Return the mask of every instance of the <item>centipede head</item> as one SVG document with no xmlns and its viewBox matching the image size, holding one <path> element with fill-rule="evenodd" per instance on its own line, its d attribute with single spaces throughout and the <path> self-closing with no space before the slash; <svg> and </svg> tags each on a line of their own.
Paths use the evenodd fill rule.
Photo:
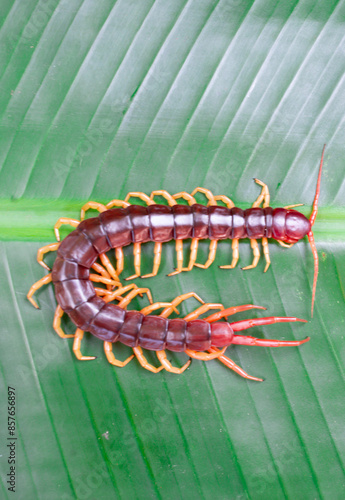
<svg viewBox="0 0 345 500">
<path fill-rule="evenodd" d="M 318 256 L 313 234 L 312 229 L 307 234 L 312 251 L 314 259 L 314 277 L 313 282 L 312 299 L 311 314 L 313 317 L 313 312 L 315 299 L 317 279 L 318 276 L 319 264 Z M 318 203 L 320 191 L 321 177 L 324 155 L 326 143 L 323 148 L 320 163 L 317 183 L 313 205 L 312 213 L 309 220 L 311 229 L 313 225 L 314 225 L 318 210 Z"/>
</svg>

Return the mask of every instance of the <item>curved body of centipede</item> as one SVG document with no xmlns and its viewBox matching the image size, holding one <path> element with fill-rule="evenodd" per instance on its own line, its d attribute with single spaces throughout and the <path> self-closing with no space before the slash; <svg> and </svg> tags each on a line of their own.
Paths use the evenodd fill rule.
<svg viewBox="0 0 345 500">
<path fill-rule="evenodd" d="M 140 311 L 128 311 L 124 308 L 135 295 L 149 291 L 131 285 L 114 291 L 94 288 L 90 280 L 90 267 L 96 265 L 96 270 L 100 271 L 95 260 L 120 242 L 122 246 L 131 240 L 132 231 L 125 231 L 126 219 L 132 214 L 132 222 L 138 214 L 138 207 L 133 206 L 128 209 L 114 209 L 79 224 L 78 228 L 68 235 L 61 244 L 57 244 L 57 256 L 51 273 L 31 287 L 28 297 L 32 304 L 38 307 L 32 297 L 34 292 L 43 285 L 52 281 L 55 287 L 55 294 L 59 305 L 55 313 L 54 326 L 60 337 L 69 337 L 61 331 L 60 320 L 65 311 L 77 327 L 74 343 L 74 352 L 79 359 L 94 359 L 80 354 L 80 344 L 85 330 L 104 341 L 106 355 L 111 364 L 122 367 L 126 365 L 133 356 L 122 362 L 116 359 L 112 351 L 112 343 L 120 342 L 132 348 L 142 366 L 155 373 L 164 368 L 173 373 L 181 373 L 189 366 L 190 360 L 181 368 L 173 367 L 166 357 L 165 350 L 187 353 L 192 358 L 207 360 L 216 358 L 245 378 L 261 381 L 261 379 L 248 375 L 245 371 L 224 355 L 225 348 L 232 344 L 257 345 L 274 347 L 283 346 L 297 346 L 309 340 L 309 338 L 299 341 L 285 341 L 261 339 L 234 334 L 257 325 L 264 325 L 278 322 L 305 321 L 294 317 L 270 317 L 245 320 L 231 323 L 218 320 L 237 312 L 254 308 L 264 308 L 250 304 L 226 309 L 220 304 L 204 304 L 184 318 L 169 319 L 168 317 L 183 300 L 193 296 L 202 302 L 200 298 L 192 292 L 178 297 L 170 303 L 161 302 L 148 306 Z M 156 351 L 162 366 L 157 368 L 148 363 L 141 348 Z M 166 211 L 155 206 L 154 215 L 157 225 L 162 232 L 163 223 L 166 219 Z M 103 276 L 98 279 L 95 275 L 92 279 L 106 284 L 120 286 L 118 282 Z M 213 308 L 222 309 L 204 319 L 196 319 L 202 314 Z M 132 287 L 132 291 L 118 305 L 110 303 L 114 298 L 118 299 Z M 159 307 L 165 307 L 159 316 L 148 314 Z"/>
<path fill-rule="evenodd" d="M 173 367 L 166 357 L 165 350 L 185 352 L 191 357 L 206 360 L 217 358 L 226 365 L 244 377 L 254 380 L 261 380 L 248 374 L 223 354 L 230 344 L 258 345 L 274 347 L 289 345 L 297 346 L 309 340 L 295 341 L 268 340 L 242 336 L 234 333 L 254 326 L 289 321 L 305 321 L 294 317 L 271 317 L 247 320 L 231 323 L 218 320 L 240 311 L 261 307 L 250 304 L 226 309 L 220 304 L 204 304 L 181 320 L 167 318 L 183 300 L 192 296 L 203 302 L 194 292 L 177 297 L 170 303 L 153 303 L 149 290 L 131 285 L 122 287 L 118 277 L 123 269 L 123 247 L 132 243 L 134 248 L 135 277 L 140 276 L 140 244 L 150 241 L 155 241 L 155 254 L 153 272 L 145 277 L 156 275 L 160 264 L 162 243 L 176 239 L 177 259 L 177 269 L 172 275 L 191 268 L 195 265 L 206 268 L 213 262 L 218 240 L 232 239 L 234 255 L 231 265 L 222 268 L 234 268 L 238 259 L 238 239 L 250 238 L 254 254 L 253 264 L 243 269 L 256 267 L 260 255 L 256 240 L 262 238 L 267 269 L 270 263 L 268 251 L 267 238 L 273 238 L 284 244 L 293 244 L 307 234 L 313 251 L 315 264 L 312 305 L 314 301 L 318 264 L 317 254 L 311 228 L 316 217 L 324 150 L 321 161 L 311 220 L 289 207 L 272 209 L 269 205 L 269 195 L 267 186 L 259 181 L 263 190 L 251 209 L 242 210 L 234 206 L 232 201 L 224 196 L 214 196 L 208 190 L 196 188 L 209 198 L 208 206 L 198 204 L 189 193 L 179 193 L 173 196 L 165 191 L 154 191 L 150 197 L 142 193 L 129 193 L 125 201 L 114 200 L 106 206 L 90 201 L 82 210 L 82 218 L 87 208 L 96 208 L 101 212 L 99 216 L 82 221 L 60 218 L 54 228 L 59 241 L 59 227 L 66 222 L 77 228 L 62 241 L 42 248 L 38 251 L 38 262 L 49 269 L 43 261 L 43 255 L 49 250 L 57 250 L 57 257 L 52 272 L 33 285 L 28 294 L 29 300 L 37 307 L 32 295 L 44 284 L 53 281 L 58 304 L 54 318 L 54 328 L 61 337 L 71 337 L 64 334 L 60 326 L 62 316 L 65 311 L 77 327 L 73 349 L 79 360 L 95 359 L 81 354 L 80 347 L 84 331 L 88 331 L 103 341 L 106 354 L 110 363 L 117 366 L 125 366 L 133 356 L 123 362 L 116 359 L 112 351 L 112 344 L 118 341 L 131 347 L 142 366 L 155 373 L 164 368 L 172 373 L 181 373 L 188 367 L 189 361 L 181 368 Z M 207 238 L 211 240 L 209 259 L 205 265 L 195 264 L 198 241 Z M 151 305 L 140 311 L 130 311 L 124 310 L 134 296 L 147 292 Z M 191 259 L 187 269 L 183 268 L 182 241 L 192 237 Z M 156 351 L 162 366 L 156 368 L 147 362 L 141 348 Z M 149 206 L 131 205 L 126 201 L 131 196 L 140 196 Z M 117 267 L 116 272 L 105 253 L 112 249 L 116 249 Z M 162 195 L 167 199 L 169 206 L 156 204 L 153 200 L 155 195 Z M 214 307 L 222 310 L 204 319 L 197 318 Z M 184 197 L 190 205 L 177 205 L 176 198 Z M 104 283 L 108 288 L 94 288 L 91 281 Z M 163 312 L 158 316 L 149 313 L 163 306 Z M 217 200 L 223 201 L 226 206 L 217 206 Z M 90 274 L 91 266 L 99 274 Z M 105 268 L 96 262 L 99 257 Z M 110 302 L 120 300 L 118 305 Z"/>
</svg>

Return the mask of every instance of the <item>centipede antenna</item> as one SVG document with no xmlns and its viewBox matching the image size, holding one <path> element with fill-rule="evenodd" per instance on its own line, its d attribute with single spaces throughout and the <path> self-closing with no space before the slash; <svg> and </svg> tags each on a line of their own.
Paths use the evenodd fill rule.
<svg viewBox="0 0 345 500">
<path fill-rule="evenodd" d="M 316 288 L 318 274 L 319 264 L 318 256 L 313 234 L 312 230 L 307 234 L 308 238 L 312 251 L 314 259 L 314 273 L 313 284 L 312 297 L 311 316 L 313 317 L 314 304 L 315 300 Z M 309 220 L 310 220 L 311 227 L 314 225 L 318 210 L 318 203 L 320 191 L 321 177 L 324 155 L 326 144 L 324 144 L 321 157 L 318 178 L 317 183 L 313 205 L 312 213 Z"/>
<path fill-rule="evenodd" d="M 318 255 L 314 239 L 313 233 L 314 232 L 310 231 L 307 236 L 311 247 L 314 259 L 314 276 L 313 280 L 312 297 L 311 313 L 311 317 L 313 317 L 314 304 L 315 300 L 316 290 L 317 281 L 319 268 L 319 262 Z"/>
<path fill-rule="evenodd" d="M 312 213 L 309 220 L 310 220 L 311 226 L 313 226 L 317 215 L 318 209 L 318 203 L 320 191 L 321 177 L 323 164 L 324 154 L 324 153 L 326 145 L 325 143 L 324 145 L 320 162 L 318 178 L 317 183 L 313 205 Z"/>
</svg>

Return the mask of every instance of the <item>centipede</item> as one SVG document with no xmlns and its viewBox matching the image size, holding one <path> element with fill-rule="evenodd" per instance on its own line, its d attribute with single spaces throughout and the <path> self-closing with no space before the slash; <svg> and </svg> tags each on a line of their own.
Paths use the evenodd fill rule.
<svg viewBox="0 0 345 500">
<path fill-rule="evenodd" d="M 306 322 L 300 318 L 275 316 L 231 322 L 222 320 L 238 312 L 263 307 L 250 304 L 226 308 L 222 304 L 206 303 L 194 292 L 180 295 L 170 302 L 153 302 L 150 290 L 132 283 L 123 287 L 119 277 L 124 268 L 123 247 L 133 244 L 135 274 L 126 279 L 153 277 L 157 275 L 161 262 L 162 244 L 172 240 L 176 241 L 177 267 L 169 276 L 192 270 L 194 266 L 206 269 L 215 261 L 218 240 L 232 239 L 232 264 L 218 267 L 228 270 L 236 267 L 239 257 L 239 240 L 249 238 L 253 252 L 253 263 L 241 269 L 251 269 L 256 267 L 261 256 L 257 240 L 261 239 L 266 262 L 265 273 L 270 265 L 268 239 L 275 239 L 283 246 L 292 246 L 307 235 L 314 258 L 314 274 L 312 294 L 312 314 L 314 306 L 318 269 L 318 257 L 312 229 L 317 215 L 325 145 L 322 152 L 312 213 L 309 219 L 293 208 L 301 204 L 275 208 L 269 207 L 270 197 L 267 185 L 260 180 L 254 179 L 261 187 L 261 193 L 249 209 L 241 210 L 226 195 L 214 195 L 207 189 L 198 187 L 192 193 L 182 192 L 172 195 L 164 190 L 153 191 L 150 196 L 140 192 L 129 192 L 123 201 L 114 199 L 106 205 L 91 201 L 82 207 L 80 220 L 61 217 L 54 226 L 57 242 L 38 249 L 37 261 L 50 271 L 43 259 L 46 252 L 57 251 L 57 256 L 51 272 L 32 285 L 26 297 L 37 308 L 39 307 L 32 295 L 43 286 L 53 281 L 57 303 L 52 326 L 61 338 L 74 338 L 73 351 L 78 360 L 90 360 L 96 358 L 81 354 L 81 344 L 85 330 L 104 342 L 104 350 L 108 361 L 114 366 L 123 367 L 135 357 L 144 368 L 156 374 L 163 369 L 178 375 L 186 370 L 193 358 L 205 361 L 217 359 L 244 378 L 259 381 L 263 379 L 251 376 L 224 354 L 228 346 L 236 344 L 272 347 L 299 346 L 310 339 L 286 341 L 243 336 L 234 333 L 256 326 L 285 322 Z M 154 241 L 153 271 L 149 274 L 141 276 L 141 244 Z M 190 297 L 196 298 L 202 305 L 183 318 L 168 318 L 174 312 L 178 313 L 177 306 Z M 132 348 L 134 353 L 124 361 L 117 360 L 112 348 L 117 341 Z M 167 357 L 166 350 L 186 353 L 190 359 L 180 368 L 173 366 Z M 210 239 L 208 259 L 205 264 L 196 263 L 199 240 Z M 139 311 L 126 309 L 134 296 L 147 294 L 150 305 Z M 74 335 L 65 334 L 61 327 L 61 319 L 65 312 L 77 328 Z M 188 266 L 183 268 L 183 241 L 191 238 L 191 252 Z M 160 367 L 152 366 L 144 355 L 143 349 L 156 352 Z M 61 242 L 59 228 L 67 223 L 75 229 Z M 199 191 L 209 199 L 206 206 L 196 202 L 194 196 Z M 132 205 L 127 201 L 132 197 L 138 197 L 148 205 Z M 87 209 L 98 209 L 99 216 L 85 219 Z M 116 270 L 106 253 L 115 249 Z M 163 196 L 169 205 L 158 205 L 153 199 L 157 196 Z M 213 309 L 220 310 L 200 320 L 201 315 Z M 186 200 L 189 205 L 176 203 L 179 198 Z M 161 307 L 163 312 L 158 315 L 150 314 Z M 91 282 L 102 283 L 105 287 L 95 287 Z M 218 206 L 220 200 L 225 206 Z"/>
</svg>

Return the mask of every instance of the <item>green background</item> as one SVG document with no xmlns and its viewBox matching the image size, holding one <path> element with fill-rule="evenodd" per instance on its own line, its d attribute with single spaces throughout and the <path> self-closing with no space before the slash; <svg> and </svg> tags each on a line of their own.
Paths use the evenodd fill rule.
<svg viewBox="0 0 345 500">
<path fill-rule="evenodd" d="M 2 0 L 0 39 L 0 222 L 1 426 L 1 497 L 24 499 L 226 499 L 342 499 L 345 495 L 344 375 L 345 197 L 344 165 L 345 103 L 345 1 L 201 0 L 6 1 Z M 60 216 L 79 218 L 79 208 L 88 200 L 106 202 L 115 198 L 123 199 L 130 190 L 166 189 L 172 193 L 201 186 L 231 197 L 239 207 L 249 207 L 260 192 L 252 177 L 260 178 L 270 186 L 273 207 L 304 202 L 303 212 L 309 215 L 315 189 L 322 146 L 327 143 L 318 218 L 314 227 L 320 263 L 314 318 L 306 324 L 282 324 L 252 329 L 249 334 L 265 338 L 301 339 L 310 334 L 312 340 L 299 348 L 232 347 L 227 353 L 249 373 L 266 379 L 262 384 L 244 380 L 217 361 L 196 362 L 182 375 L 148 373 L 134 360 L 122 370 L 107 364 L 101 342 L 86 333 L 82 352 L 97 356 L 96 361 L 78 362 L 72 352 L 72 341 L 59 339 L 51 326 L 56 304 L 52 286 L 45 287 L 36 295 L 42 309 L 36 311 L 25 298 L 30 285 L 45 274 L 36 261 L 37 248 L 54 240 L 53 225 Z M 220 302 L 227 306 L 251 303 L 267 306 L 268 311 L 243 313 L 233 318 L 291 315 L 310 320 L 313 261 L 307 240 L 288 250 L 270 242 L 272 264 L 265 276 L 263 258 L 255 270 L 244 272 L 240 268 L 252 261 L 248 240 L 240 244 L 240 263 L 232 272 L 217 268 L 231 261 L 230 242 L 220 243 L 215 264 L 208 270 L 198 269 L 167 279 L 177 259 L 173 242 L 164 245 L 159 276 L 145 281 L 155 300 L 168 301 L 179 294 L 195 290 L 206 302 Z M 17 431 L 16 494 L 7 491 L 7 385 L 16 388 Z M 152 268 L 153 244 L 143 245 L 143 274 Z M 132 248 L 125 248 L 125 277 L 133 273 Z M 182 316 L 197 306 L 192 299 L 180 306 Z M 207 258 L 207 242 L 200 243 L 199 262 Z M 122 360 L 130 350 L 120 345 L 113 349 Z M 171 354 L 173 364 L 180 366 L 187 356 Z M 132 303 L 133 308 L 147 305 L 145 298 Z M 73 334 L 73 325 L 66 320 L 64 330 Z M 49 254 L 46 261 L 52 265 L 55 254 Z M 147 354 L 152 363 L 157 363 L 153 354 Z"/>
</svg>

